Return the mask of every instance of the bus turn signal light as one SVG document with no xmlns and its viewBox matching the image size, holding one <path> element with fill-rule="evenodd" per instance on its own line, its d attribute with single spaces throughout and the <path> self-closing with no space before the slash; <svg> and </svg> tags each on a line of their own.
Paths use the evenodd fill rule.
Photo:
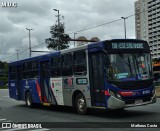
<svg viewBox="0 0 160 131">
<path fill-rule="evenodd" d="M 107 89 L 105 92 L 104 92 L 106 96 L 110 96 L 109 92 L 108 91 Z"/>
</svg>

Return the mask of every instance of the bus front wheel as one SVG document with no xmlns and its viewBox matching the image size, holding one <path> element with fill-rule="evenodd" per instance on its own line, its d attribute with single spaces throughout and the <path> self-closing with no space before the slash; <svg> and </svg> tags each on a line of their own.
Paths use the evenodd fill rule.
<svg viewBox="0 0 160 131">
<path fill-rule="evenodd" d="M 76 110 L 79 114 L 83 115 L 87 113 L 87 106 L 85 98 L 83 94 L 81 93 L 77 95 L 76 100 Z"/>
<path fill-rule="evenodd" d="M 33 107 L 33 103 L 31 94 L 32 93 L 28 92 L 26 94 L 25 103 L 26 101 L 26 106 L 32 108 Z"/>
</svg>

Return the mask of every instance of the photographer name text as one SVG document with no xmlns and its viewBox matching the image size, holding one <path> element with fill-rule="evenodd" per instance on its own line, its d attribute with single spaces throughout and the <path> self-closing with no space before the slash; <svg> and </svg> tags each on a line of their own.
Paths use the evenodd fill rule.
<svg viewBox="0 0 160 131">
<path fill-rule="evenodd" d="M 132 129 L 133 127 L 136 128 L 157 128 L 159 126 L 156 124 L 131 124 Z"/>
</svg>

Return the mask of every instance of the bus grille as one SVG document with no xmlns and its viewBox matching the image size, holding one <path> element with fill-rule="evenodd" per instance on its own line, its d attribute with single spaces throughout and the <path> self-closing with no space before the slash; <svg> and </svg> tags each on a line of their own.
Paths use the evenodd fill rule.
<svg viewBox="0 0 160 131">
<path fill-rule="evenodd" d="M 112 81 L 108 81 L 109 83 L 114 85 L 121 89 L 126 90 L 132 90 L 143 89 L 151 87 L 153 84 L 153 79 L 149 79 L 151 80 L 146 80 L 132 81 L 122 82 Z"/>
<path fill-rule="evenodd" d="M 132 100 L 134 99 L 129 99 L 131 100 L 125 100 L 125 104 L 135 104 L 135 100 L 138 100 L 136 99 Z M 151 100 L 151 97 L 146 97 L 142 98 L 143 102 L 147 102 Z"/>
</svg>

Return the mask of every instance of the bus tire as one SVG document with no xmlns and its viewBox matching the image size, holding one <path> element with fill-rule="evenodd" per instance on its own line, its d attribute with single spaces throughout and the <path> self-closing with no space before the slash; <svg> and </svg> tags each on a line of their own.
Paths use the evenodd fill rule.
<svg viewBox="0 0 160 131">
<path fill-rule="evenodd" d="M 83 94 L 81 93 L 79 93 L 76 97 L 76 109 L 77 113 L 81 114 L 82 115 L 87 114 L 87 110 L 88 112 L 87 107 L 87 106 L 85 98 Z"/>
<path fill-rule="evenodd" d="M 122 111 L 126 108 L 118 108 L 120 109 L 115 109 L 118 111 Z"/>
<path fill-rule="evenodd" d="M 25 99 L 26 105 L 27 107 L 32 108 L 33 107 L 33 103 L 32 96 L 30 92 L 27 92 L 26 95 Z"/>
</svg>

